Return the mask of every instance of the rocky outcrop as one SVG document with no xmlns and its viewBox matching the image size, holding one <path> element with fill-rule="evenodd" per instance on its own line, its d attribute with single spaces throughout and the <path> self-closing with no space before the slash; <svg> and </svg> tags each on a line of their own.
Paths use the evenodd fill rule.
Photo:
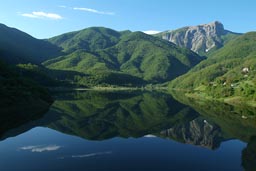
<svg viewBox="0 0 256 171">
<path fill-rule="evenodd" d="M 197 118 L 185 124 L 184 124 L 177 126 L 161 131 L 161 136 L 166 137 L 177 140 L 183 142 L 187 144 L 191 144 L 200 146 L 212 149 L 214 149 L 218 148 L 220 144 L 223 139 L 220 134 L 221 134 L 221 130 L 215 125 L 210 124 L 209 122 L 201 118 Z"/>
<path fill-rule="evenodd" d="M 222 46 L 223 46 L 228 37 L 229 38 L 233 36 L 229 36 L 225 38 L 224 37 L 229 34 L 233 35 L 237 35 L 237 33 L 233 33 L 229 31 L 225 30 L 223 24 L 217 21 L 210 23 L 201 25 L 188 27 L 184 27 L 180 29 L 163 32 L 159 34 L 161 38 L 162 38 L 183 47 L 190 49 L 195 52 L 199 54 L 204 54 L 208 52 L 215 47 L 218 48 Z"/>
</svg>

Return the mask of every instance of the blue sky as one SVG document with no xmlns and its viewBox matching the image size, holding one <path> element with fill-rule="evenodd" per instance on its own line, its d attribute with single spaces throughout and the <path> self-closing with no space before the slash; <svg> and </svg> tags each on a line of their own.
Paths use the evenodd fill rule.
<svg viewBox="0 0 256 171">
<path fill-rule="evenodd" d="M 47 38 L 67 32 L 78 30 L 93 26 L 102 26 L 111 28 L 117 30 L 124 30 L 141 31 L 154 30 L 161 31 L 170 30 L 186 26 L 207 23 L 217 20 L 223 23 L 226 29 L 236 32 L 246 32 L 256 30 L 256 14 L 255 10 L 256 4 L 256 0 L 217 0 L 213 1 L 201 0 L 129 0 L 9 0 L 1 3 L 0 10 L 0 22 L 9 26 L 17 28 L 32 35 L 37 38 Z"/>
</svg>

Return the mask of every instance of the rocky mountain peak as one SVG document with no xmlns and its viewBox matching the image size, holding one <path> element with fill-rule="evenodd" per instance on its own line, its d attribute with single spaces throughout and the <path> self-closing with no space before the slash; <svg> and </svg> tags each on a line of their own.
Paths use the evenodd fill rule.
<svg viewBox="0 0 256 171">
<path fill-rule="evenodd" d="M 202 25 L 184 27 L 176 30 L 173 30 L 160 33 L 159 35 L 164 39 L 174 43 L 182 47 L 184 47 L 190 49 L 195 52 L 200 54 L 204 54 L 208 52 L 212 49 L 216 47 L 218 48 L 219 47 L 223 46 L 224 41 L 222 37 L 223 36 L 227 34 L 232 33 L 224 29 L 224 27 L 222 23 L 218 21 L 216 21 L 206 24 L 200 24 Z"/>
<path fill-rule="evenodd" d="M 214 22 L 207 24 L 204 25 L 205 28 L 209 28 L 209 31 L 213 31 L 215 34 L 220 35 L 225 34 L 224 26 L 221 22 L 217 21 L 214 21 Z"/>
</svg>

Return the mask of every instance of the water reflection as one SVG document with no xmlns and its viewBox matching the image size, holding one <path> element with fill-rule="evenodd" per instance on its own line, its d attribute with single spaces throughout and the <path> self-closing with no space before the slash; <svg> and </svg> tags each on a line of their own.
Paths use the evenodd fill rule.
<svg viewBox="0 0 256 171">
<path fill-rule="evenodd" d="M 221 142 L 225 140 L 225 138 L 221 131 L 221 129 L 216 124 L 212 123 L 210 123 L 206 120 L 201 117 L 199 117 L 195 119 L 184 123 L 179 125 L 175 125 L 175 126 L 165 130 L 161 131 L 160 135 L 163 137 L 168 137 L 175 140 L 188 144 L 191 144 L 212 149 L 215 149 L 219 147 Z"/>
<path fill-rule="evenodd" d="M 7 105 L 4 108 L 2 112 L 0 108 L 0 140 L 3 140 L 9 137 L 15 136 L 27 131 L 29 129 L 24 129 L 23 126 L 32 121 L 38 120 L 38 119 L 42 118 L 49 109 L 49 105 L 45 103 L 41 102 L 35 102 L 36 103 L 29 106 L 28 107 L 26 103 L 22 105 L 18 104 L 15 109 L 12 105 L 9 109 Z"/>
<path fill-rule="evenodd" d="M 119 93 L 88 92 L 83 93 L 70 93 L 71 98 L 67 95 L 64 99 L 59 100 L 54 103 L 51 111 L 46 115 L 58 115 L 60 119 L 48 122 L 46 126 L 68 134 L 73 134 L 91 140 L 102 140 L 117 137 L 141 137 L 148 134 L 158 133 L 163 129 L 169 128 L 170 126 L 179 124 L 185 122 L 187 122 L 199 116 L 193 109 L 174 100 L 170 95 L 158 93 L 123 92 Z"/>
<path fill-rule="evenodd" d="M 172 92 L 172 96 L 178 101 L 189 106 L 199 113 L 204 119 L 208 121 L 217 125 L 220 129 L 223 136 L 227 139 L 238 139 L 248 143 L 252 136 L 256 136 L 256 108 L 245 106 L 233 106 L 215 101 L 203 101 L 187 98 L 182 94 L 178 92 Z"/>
<path fill-rule="evenodd" d="M 242 164 L 245 170 L 248 171 L 255 171 L 256 169 L 256 136 L 252 137 L 247 146 L 242 152 Z"/>
<path fill-rule="evenodd" d="M 61 148 L 61 146 L 55 145 L 45 145 L 47 146 L 43 145 L 32 145 L 28 146 L 20 147 L 19 150 L 24 150 L 34 152 L 40 152 L 38 153 L 50 151 L 55 151 Z"/>
<path fill-rule="evenodd" d="M 2 130 L 6 136 L 10 136 L 24 132 L 34 127 L 39 126 L 48 127 L 67 134 L 71 134 L 91 140 L 103 140 L 115 137 L 141 137 L 149 134 L 165 138 L 173 139 L 182 142 L 207 147 L 213 149 L 218 148 L 221 142 L 230 139 L 239 139 L 248 143 L 250 138 L 256 134 L 256 110 L 252 108 L 233 107 L 233 106 L 215 102 L 208 103 L 200 102 L 186 98 L 181 94 L 172 94 L 175 99 L 169 94 L 152 92 L 104 92 L 86 91 L 84 92 L 69 92 L 56 94 L 56 100 L 49 111 L 44 115 L 37 115 L 42 118 L 36 120 L 35 116 L 19 117 L 19 121 L 21 126 L 17 129 Z M 10 120 L 10 122 L 15 125 L 16 120 Z M 6 121 L 4 116 L 2 121 Z"/>
<path fill-rule="evenodd" d="M 226 143 L 225 148 L 230 147 L 234 148 L 227 151 L 232 156 L 232 152 L 244 146 L 239 142 L 233 141 L 229 145 L 226 141 L 233 139 L 238 139 L 249 144 L 243 152 L 242 164 L 245 169 L 249 170 L 254 167 L 253 162 L 255 159 L 253 148 L 255 148 L 255 138 L 250 138 L 256 136 L 256 109 L 245 107 L 234 107 L 229 105 L 216 102 L 211 103 L 192 100 L 179 93 L 172 93 L 173 97 L 169 94 L 152 92 L 102 92 L 86 91 L 84 92 L 70 92 L 56 94 L 56 100 L 49 111 L 46 114 L 35 117 L 28 116 L 23 118 L 19 117 L 18 125 L 15 120 L 10 120 L 12 126 L 2 130 L 2 139 L 20 134 L 38 126 L 43 127 L 47 127 L 62 133 L 76 136 L 88 140 L 93 140 L 93 142 L 88 142 L 90 145 L 100 141 L 104 143 L 108 140 L 112 148 L 113 138 L 119 137 L 126 138 L 132 137 L 136 138 L 143 137 L 142 139 L 155 139 L 153 140 L 146 140 L 151 142 L 158 141 L 159 137 L 163 139 L 168 139 L 169 143 L 175 146 L 172 141 L 204 147 L 218 151 L 222 144 Z M 37 153 L 45 153 L 62 151 L 66 149 L 66 144 L 62 145 L 64 141 L 48 142 L 44 144 L 40 142 L 27 143 L 21 146 L 17 147 L 19 151 Z M 110 149 L 102 148 L 101 150 L 87 151 L 81 151 L 77 149 L 78 152 L 74 153 L 70 151 L 65 156 L 57 156 L 57 158 L 67 161 L 71 159 L 93 158 L 102 156 L 114 156 L 115 153 Z M 51 138 L 49 130 L 46 133 L 37 131 L 47 139 Z M 144 150 L 142 154 L 135 154 L 143 157 L 147 154 Z M 196 154 L 190 151 L 190 160 Z M 160 155 L 160 151 L 152 151 L 156 154 Z M 212 158 L 215 154 L 211 153 L 208 157 Z M 184 149 L 189 150 L 184 145 L 182 151 L 185 152 Z M 5 116 L 2 121 L 6 121 Z M 71 141 L 70 136 L 67 141 Z M 205 168 L 203 166 L 195 168 Z M 126 141 L 131 141 L 127 138 Z"/>
</svg>

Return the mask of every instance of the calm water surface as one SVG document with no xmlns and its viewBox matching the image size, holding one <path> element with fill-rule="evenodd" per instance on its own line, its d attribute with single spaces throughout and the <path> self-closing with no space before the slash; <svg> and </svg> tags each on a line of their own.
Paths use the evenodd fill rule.
<svg viewBox="0 0 256 171">
<path fill-rule="evenodd" d="M 143 92 L 72 92 L 56 94 L 56 100 L 49 112 L 36 119 L 17 125 L 10 129 L 6 130 L 1 134 L 0 149 L 0 170 L 24 170 L 28 171 L 33 170 L 126 170 L 222 170 L 252 170 L 255 165 L 256 131 L 254 109 L 247 108 L 236 108 L 222 104 L 213 104 L 197 103 L 178 94 L 173 94 L 174 98 L 168 94 Z"/>
</svg>

